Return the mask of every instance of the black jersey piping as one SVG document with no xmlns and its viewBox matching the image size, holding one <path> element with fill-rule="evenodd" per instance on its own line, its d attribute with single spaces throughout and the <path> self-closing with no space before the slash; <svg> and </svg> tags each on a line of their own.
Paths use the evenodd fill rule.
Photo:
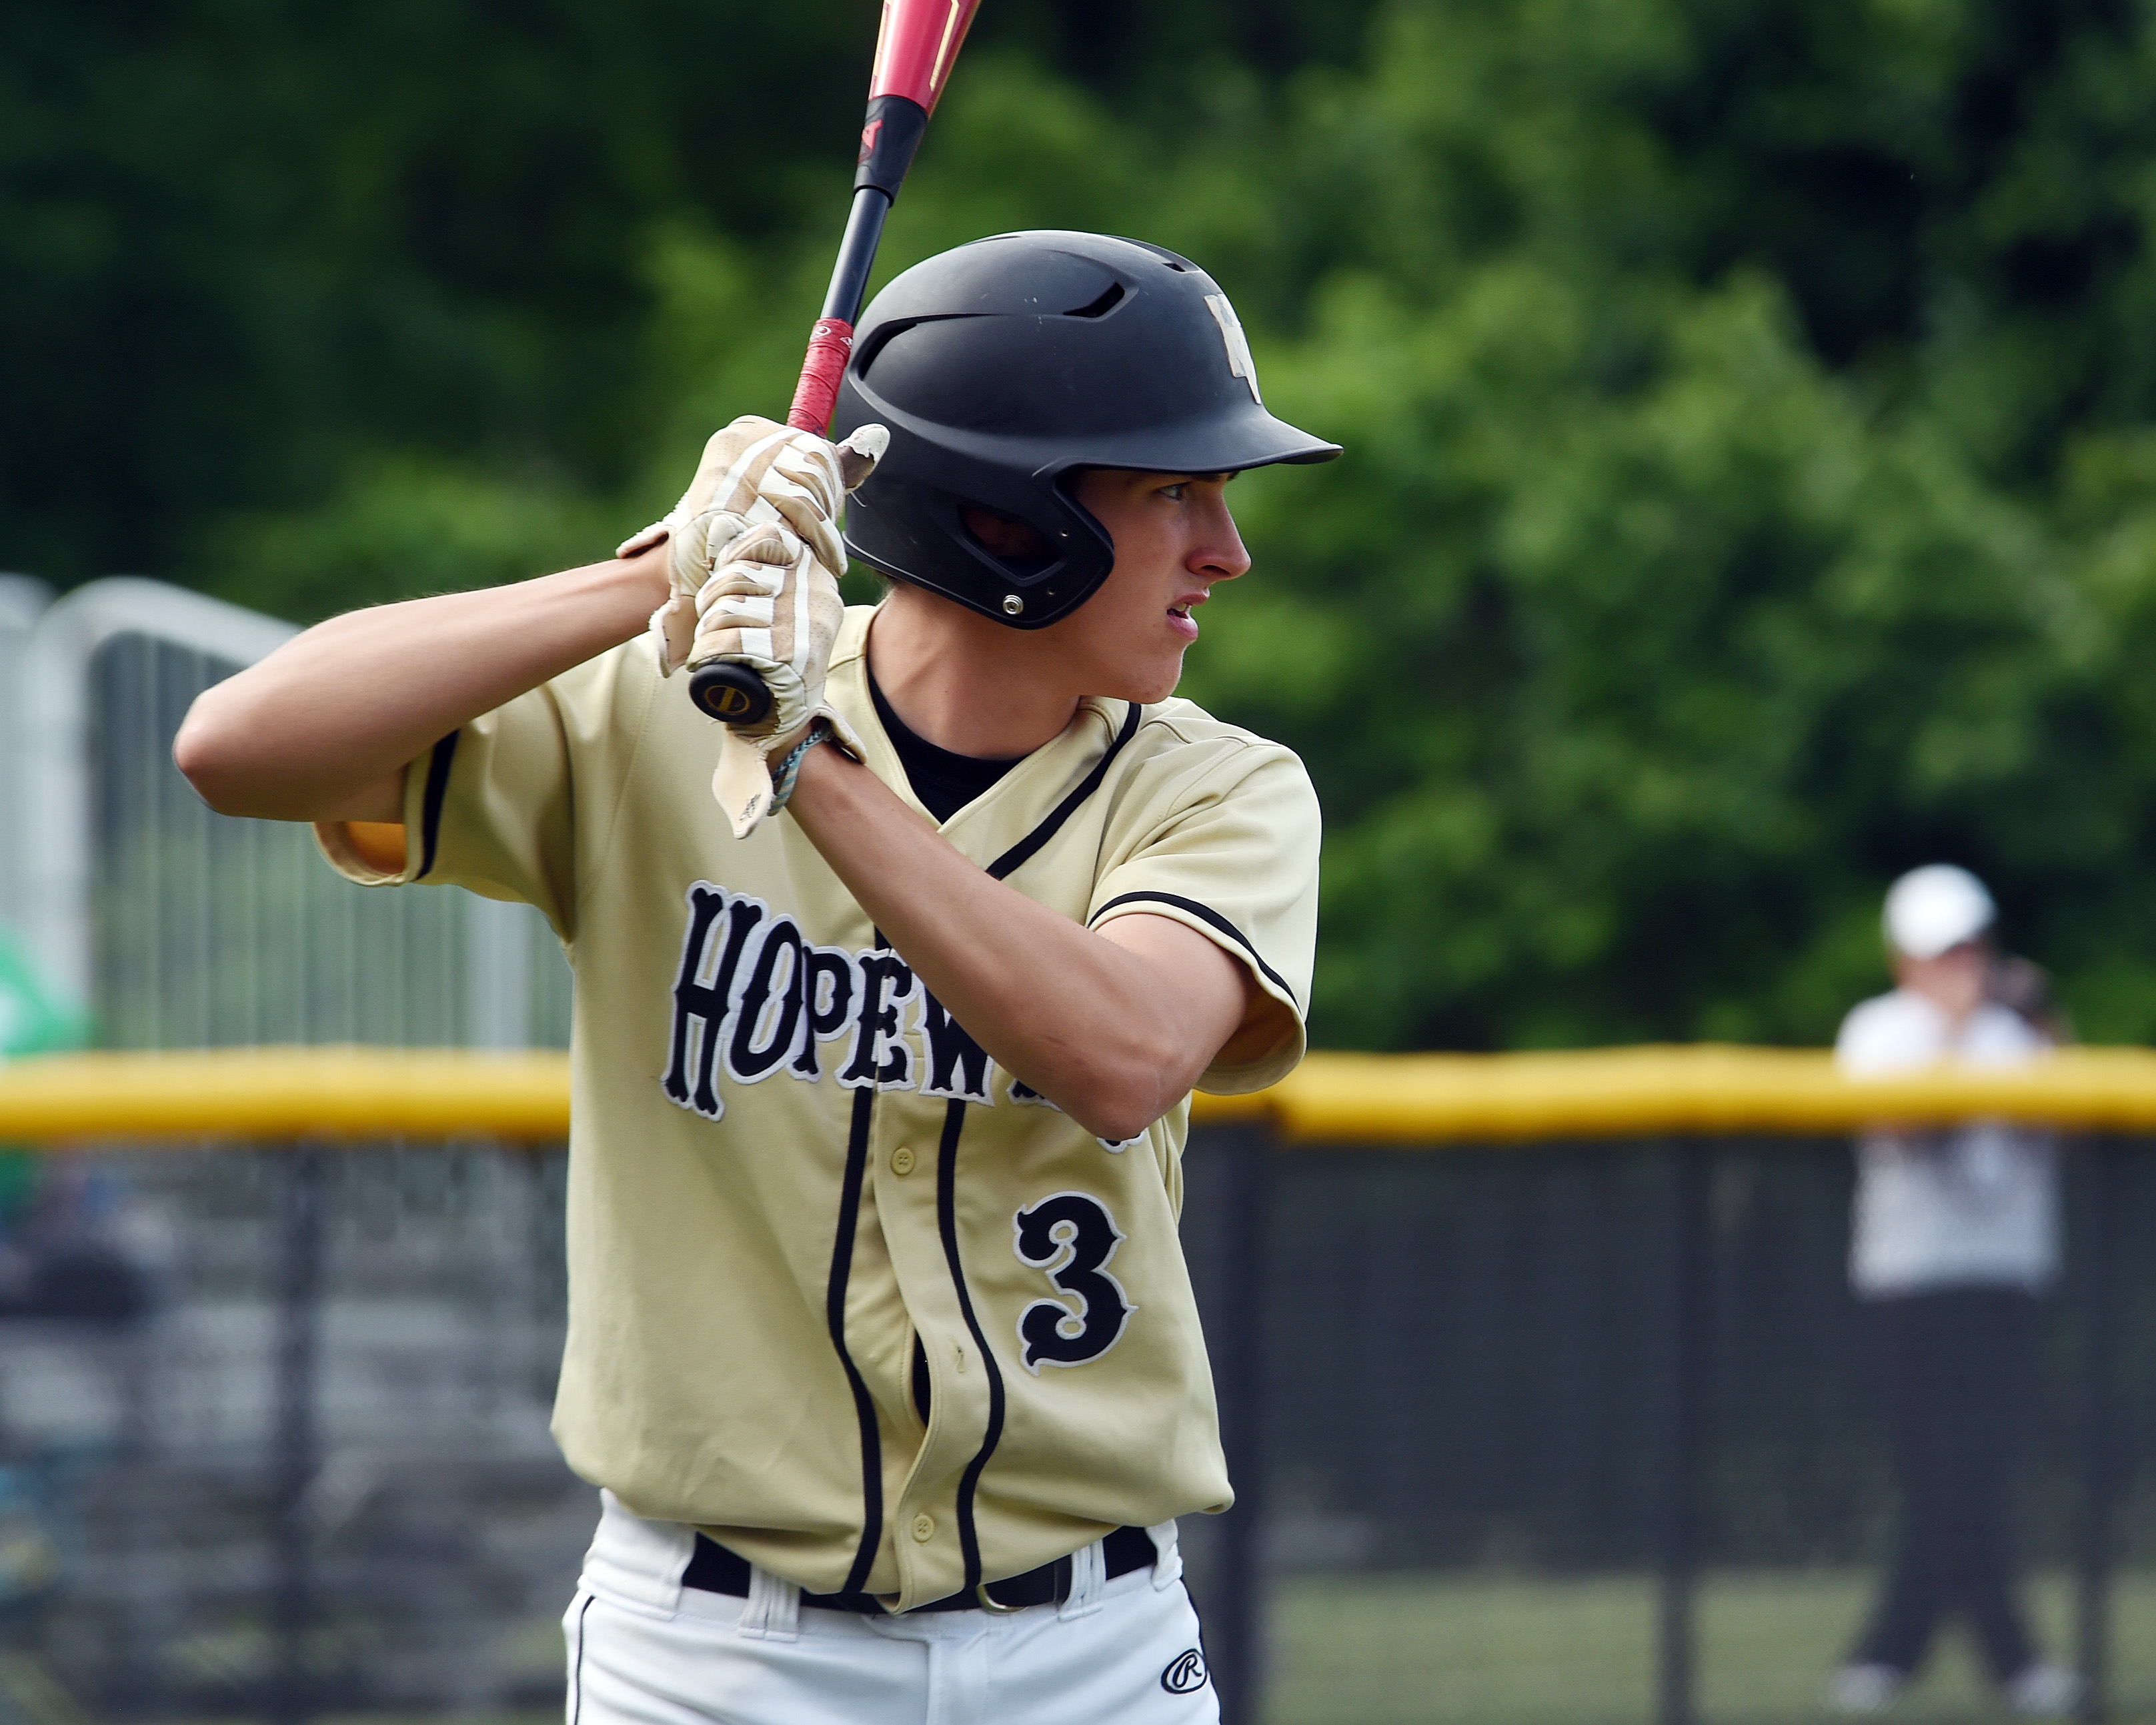
<svg viewBox="0 0 2156 1725">
<path fill-rule="evenodd" d="M 937 1223 L 960 1310 L 987 1373 L 989 1393 L 989 1412 L 982 1444 L 963 1475 L 957 1495 L 957 1515 L 964 1570 L 963 1591 L 971 1596 L 983 1579 L 975 1512 L 977 1486 L 986 1465 L 999 1442 L 1005 1416 L 1005 1392 L 1002 1377 L 978 1319 L 963 1269 L 955 1212 L 956 1161 L 968 1105 L 955 1098 L 948 1104 L 939 1150 L 937 1176 Z"/>
<path fill-rule="evenodd" d="M 874 1090 L 862 1088 L 855 1093 L 840 1203 L 827 1295 L 827 1324 L 854 1398 L 860 1437 L 862 1476 L 862 1532 L 856 1555 L 840 1592 L 863 1592 L 880 1538 L 883 1521 L 880 1444 L 875 1407 L 866 1385 L 847 1347 L 845 1337 L 845 1304 L 860 1200 L 865 1182 L 874 1095 Z"/>
<path fill-rule="evenodd" d="M 975 1509 L 979 1480 L 999 1442 L 1005 1419 L 1006 1393 L 1002 1377 L 974 1309 L 962 1263 L 956 1217 L 956 1161 L 968 1105 L 961 1098 L 948 1102 L 939 1149 L 937 1176 L 937 1225 L 961 1313 L 988 1376 L 989 1410 L 982 1443 L 962 1475 L 957 1496 L 957 1516 L 964 1569 L 963 1590 L 970 1595 L 984 1580 Z M 1112 761 L 1136 734 L 1143 716 L 1139 704 L 1130 703 L 1123 723 L 1103 754 L 1081 781 L 1022 840 L 988 865 L 986 871 L 993 878 L 1004 879 L 1036 854 L 1100 787 Z"/>
<path fill-rule="evenodd" d="M 1137 703 L 1130 703 L 1124 723 L 1102 756 L 1084 779 L 1031 832 L 988 866 L 987 872 L 992 878 L 1003 880 L 1036 854 L 1101 785 L 1112 761 L 1136 734 L 1141 722 L 1142 709 Z"/>
<path fill-rule="evenodd" d="M 1179 895 L 1161 892 L 1142 890 L 1121 894 L 1101 906 L 1088 922 L 1089 928 L 1111 910 L 1136 902 L 1152 902 L 1172 905 L 1200 919 L 1240 946 L 1265 978 L 1272 981 L 1299 1009 L 1300 1006 L 1294 991 L 1286 981 L 1260 954 L 1247 936 L 1212 908 Z"/>
<path fill-rule="evenodd" d="M 431 753 L 423 799 L 421 866 L 413 879 L 424 878 L 431 872 L 436 859 L 441 817 L 449 782 L 451 767 L 460 733 L 454 731 L 437 742 Z"/>
</svg>

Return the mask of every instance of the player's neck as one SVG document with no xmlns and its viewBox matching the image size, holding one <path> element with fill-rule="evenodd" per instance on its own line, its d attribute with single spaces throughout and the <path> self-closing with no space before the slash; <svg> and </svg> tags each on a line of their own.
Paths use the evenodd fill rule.
<svg viewBox="0 0 2156 1725">
<path fill-rule="evenodd" d="M 921 739 L 952 753 L 983 759 L 1005 759 L 1029 754 L 1064 731 L 1076 709 L 1081 693 L 1064 676 L 1051 644 L 1035 635 L 1007 627 L 920 589 L 899 586 L 878 609 L 867 646 L 876 683 L 900 719 Z"/>
</svg>

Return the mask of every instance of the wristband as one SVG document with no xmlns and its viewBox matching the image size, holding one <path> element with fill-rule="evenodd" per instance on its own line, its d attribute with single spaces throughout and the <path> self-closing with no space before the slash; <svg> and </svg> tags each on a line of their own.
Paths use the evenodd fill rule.
<svg viewBox="0 0 2156 1725">
<path fill-rule="evenodd" d="M 807 734 L 792 748 L 773 775 L 773 790 L 768 813 L 775 813 L 785 806 L 795 786 L 802 761 L 808 751 L 818 744 L 830 739 L 834 733 L 829 719 L 820 717 L 813 721 Z"/>
</svg>

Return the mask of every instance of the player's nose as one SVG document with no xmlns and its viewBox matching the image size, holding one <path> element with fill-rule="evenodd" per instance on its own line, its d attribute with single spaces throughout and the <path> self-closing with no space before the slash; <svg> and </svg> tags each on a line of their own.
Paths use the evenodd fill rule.
<svg viewBox="0 0 2156 1725">
<path fill-rule="evenodd" d="M 1252 563 L 1224 496 L 1224 487 L 1210 487 L 1205 507 L 1196 512 L 1197 542 L 1184 565 L 1191 573 L 1205 576 L 1214 581 L 1234 579 L 1246 572 Z"/>
</svg>

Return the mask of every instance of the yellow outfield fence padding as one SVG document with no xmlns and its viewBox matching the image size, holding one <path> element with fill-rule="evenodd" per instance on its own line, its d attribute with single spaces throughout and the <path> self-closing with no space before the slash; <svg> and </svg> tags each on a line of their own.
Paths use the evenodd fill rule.
<svg viewBox="0 0 2156 1725">
<path fill-rule="evenodd" d="M 569 1111 L 568 1058 L 556 1051 L 491 1052 L 348 1047 L 254 1048 L 154 1053 L 95 1053 L 37 1057 L 0 1065 L 0 1144 L 90 1140 L 289 1139 L 300 1137 L 494 1137 L 539 1141 L 565 1135 Z"/>
<path fill-rule="evenodd" d="M 1828 1052 L 1702 1044 L 1490 1055 L 1314 1053 L 1281 1085 L 1248 1098 L 1199 1098 L 1198 1119 L 1262 1116 L 1289 1141 L 1403 1144 L 1656 1135 L 1670 1133 L 1832 1135 L 1876 1124 L 1933 1125 L 1980 1117 L 2088 1130 L 2156 1130 L 2156 1052 L 2131 1048 L 2067 1048 L 2017 1068 L 1936 1068 L 1894 1080 L 1851 1081 L 1839 1074 Z"/>
<path fill-rule="evenodd" d="M 1416 1145 L 1690 1134 L 1833 1135 L 1876 1123 L 1922 1125 L 1982 1117 L 2086 1130 L 2156 1132 L 2156 1051 L 2071 1048 L 2017 1068 L 1939 1068 L 1892 1081 L 1845 1081 L 1824 1051 L 1693 1045 L 1493 1055 L 1314 1053 L 1282 1084 L 1245 1097 L 1197 1097 L 1194 1114 L 1200 1124 L 1263 1123 L 1289 1142 Z M 0 1064 L 0 1143 L 485 1136 L 533 1142 L 564 1136 L 569 1114 L 568 1057 L 558 1052 L 492 1053 L 344 1047 L 54 1055 Z"/>
</svg>

